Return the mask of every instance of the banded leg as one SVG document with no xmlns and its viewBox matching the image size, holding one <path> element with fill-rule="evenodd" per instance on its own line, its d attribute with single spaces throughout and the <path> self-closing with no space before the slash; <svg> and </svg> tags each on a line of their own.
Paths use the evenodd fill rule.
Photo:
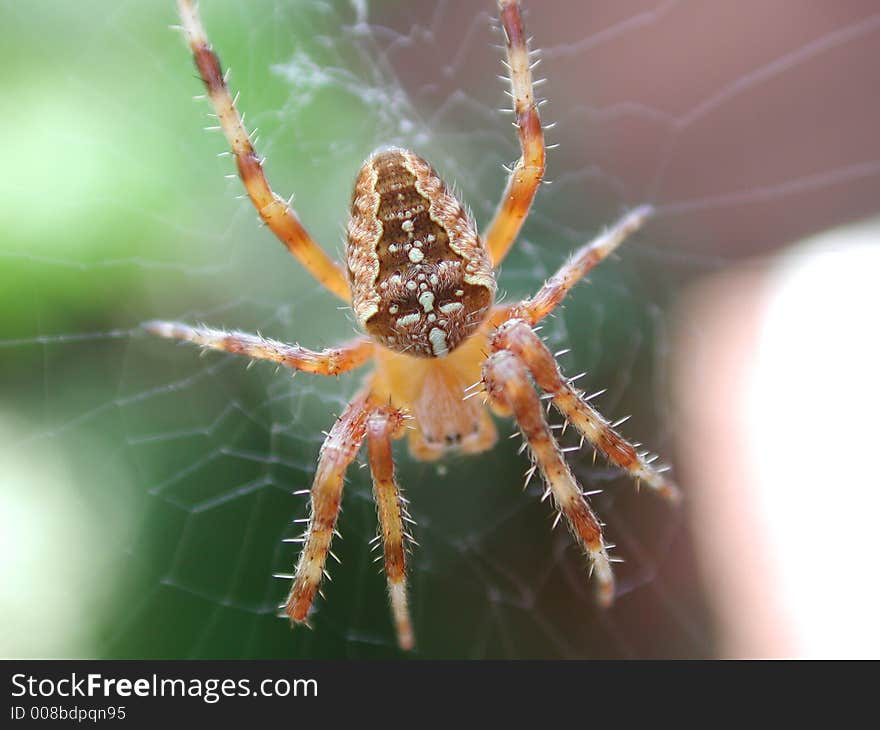
<svg viewBox="0 0 880 730">
<path fill-rule="evenodd" d="M 652 467 L 647 453 L 638 453 L 635 447 L 623 438 L 601 414 L 589 404 L 583 393 L 575 389 L 561 373 L 553 355 L 527 323 L 518 319 L 512 319 L 500 327 L 492 336 L 491 345 L 492 349 L 512 352 L 525 364 L 539 388 L 552 396 L 552 403 L 557 409 L 581 434 L 585 439 L 614 465 L 628 472 L 638 485 L 644 483 L 661 496 L 672 501 L 679 501 L 680 495 L 678 487 L 659 470 Z"/>
<path fill-rule="evenodd" d="M 263 170 L 263 161 L 257 154 L 229 91 L 217 56 L 211 47 L 193 0 L 178 0 L 178 8 L 184 30 L 196 64 L 222 129 L 232 149 L 240 177 L 260 217 L 287 248 L 320 283 L 345 302 L 350 301 L 350 292 L 346 276 L 341 267 L 326 254 L 312 239 L 287 201 L 273 192 Z"/>
<path fill-rule="evenodd" d="M 542 128 L 533 89 L 529 53 L 518 0 L 499 0 L 500 20 L 506 36 L 507 64 L 509 68 L 513 108 L 521 151 L 521 156 L 511 173 L 502 199 L 493 219 L 484 235 L 485 244 L 494 266 L 499 264 L 514 242 L 527 215 L 544 174 L 545 166 L 545 148 Z"/>
<path fill-rule="evenodd" d="M 365 435 L 367 419 L 374 406 L 366 393 L 361 393 L 352 400 L 342 415 L 335 423 L 322 446 L 317 469 L 311 490 L 311 514 L 308 527 L 303 537 L 304 546 L 295 570 L 292 586 L 284 610 L 291 620 L 297 623 L 305 621 L 325 571 L 325 565 L 340 508 L 345 471 L 359 450 Z"/>
<path fill-rule="evenodd" d="M 547 489 L 544 498 L 552 494 L 557 508 L 565 518 L 572 533 L 591 561 L 590 571 L 597 581 L 599 603 L 608 607 L 614 599 L 614 578 L 599 521 L 587 502 L 549 428 L 538 396 L 531 383 L 525 366 L 514 353 L 502 350 L 491 355 L 485 362 L 483 368 L 483 380 L 492 406 L 501 415 L 513 415 L 525 439 L 533 459 L 543 476 Z"/>
<path fill-rule="evenodd" d="M 645 204 L 629 212 L 610 228 L 576 251 L 565 265 L 543 285 L 541 289 L 531 298 L 514 306 L 512 316 L 520 318 L 531 324 L 536 324 L 554 310 L 570 290 L 577 283 L 610 254 L 633 233 L 642 227 L 654 210 Z"/>
<path fill-rule="evenodd" d="M 203 327 L 192 327 L 183 323 L 158 321 L 144 324 L 145 329 L 153 334 L 166 338 L 188 341 L 206 348 L 238 354 L 252 359 L 267 360 L 281 364 L 295 370 L 325 375 L 336 375 L 347 372 L 362 365 L 373 355 L 374 347 L 371 341 L 365 338 L 356 339 L 339 347 L 316 352 L 297 345 L 291 345 L 254 335 L 235 331 L 231 332 Z"/>
<path fill-rule="evenodd" d="M 372 413 L 367 424 L 367 436 L 369 459 L 378 514 L 380 533 L 383 545 L 385 570 L 391 607 L 399 646 L 404 650 L 413 649 L 414 639 L 408 606 L 406 580 L 406 556 L 404 540 L 408 537 L 403 523 L 407 514 L 405 505 L 395 479 L 391 440 L 403 436 L 404 415 L 396 409 L 384 408 Z"/>
</svg>

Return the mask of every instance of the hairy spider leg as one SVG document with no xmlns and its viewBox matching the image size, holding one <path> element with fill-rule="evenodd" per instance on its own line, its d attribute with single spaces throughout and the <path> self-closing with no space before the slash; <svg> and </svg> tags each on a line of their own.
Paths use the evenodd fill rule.
<svg viewBox="0 0 880 730">
<path fill-rule="evenodd" d="M 324 375 L 338 375 L 362 366 L 373 356 L 376 345 L 367 338 L 359 338 L 339 346 L 321 351 L 313 351 L 297 345 L 291 345 L 258 336 L 236 331 L 229 332 L 205 327 L 193 327 L 179 322 L 153 321 L 145 324 L 144 328 L 151 333 L 165 338 L 183 340 L 211 349 L 245 356 L 254 360 L 265 360 L 281 364 L 295 370 Z"/>
<path fill-rule="evenodd" d="M 546 155 L 542 128 L 532 83 L 530 55 L 524 29 L 518 0 L 499 0 L 500 19 L 505 34 L 506 48 L 514 116 L 522 156 L 511 171 L 502 199 L 490 224 L 483 237 L 493 265 L 497 266 L 505 256 L 516 239 L 528 213 L 544 174 Z"/>
<path fill-rule="evenodd" d="M 263 159 L 258 156 L 228 88 L 218 57 L 211 46 L 194 2 L 190 0 L 178 0 L 178 9 L 188 43 L 221 127 L 232 149 L 240 177 L 260 217 L 287 248 L 322 285 L 344 301 L 350 301 L 349 285 L 344 270 L 322 250 L 310 236 L 287 201 L 272 190 L 263 169 Z"/>
<path fill-rule="evenodd" d="M 292 622 L 300 623 L 305 622 L 322 579 L 326 573 L 325 566 L 340 509 L 345 472 L 357 454 L 365 436 L 367 419 L 376 406 L 366 391 L 362 391 L 349 404 L 333 426 L 321 448 L 318 465 L 311 489 L 311 514 L 307 529 L 303 536 L 304 545 L 295 569 L 292 586 L 284 610 Z"/>
<path fill-rule="evenodd" d="M 647 452 L 639 453 L 631 443 L 625 440 L 599 412 L 590 405 L 584 393 L 574 388 L 562 374 L 551 352 L 527 323 L 518 319 L 511 319 L 492 334 L 491 345 L 493 351 L 510 351 L 527 367 L 537 386 L 552 396 L 552 403 L 557 409 L 581 434 L 589 443 L 606 457 L 610 463 L 627 472 L 638 484 L 644 483 L 659 495 L 672 501 L 679 501 L 680 495 L 678 487 L 659 470 L 651 466 Z"/>
<path fill-rule="evenodd" d="M 533 297 L 511 307 L 509 316 L 522 319 L 532 324 L 536 324 L 554 310 L 571 289 L 630 236 L 641 228 L 653 212 L 652 206 L 644 205 L 626 213 L 609 228 L 573 253 L 565 264 L 549 279 Z"/>
<path fill-rule="evenodd" d="M 483 367 L 483 379 L 490 404 L 499 415 L 514 417 L 527 444 L 533 460 L 543 476 L 547 489 L 542 499 L 552 495 L 557 509 L 565 518 L 571 532 L 590 560 L 592 576 L 596 577 L 599 601 L 602 606 L 610 606 L 614 597 L 614 578 L 599 521 L 587 502 L 548 426 L 540 400 L 531 383 L 525 366 L 514 353 L 503 350 L 490 355 Z"/>
<path fill-rule="evenodd" d="M 379 533 L 383 544 L 385 569 L 390 603 L 399 646 L 405 651 L 414 647 L 414 636 L 408 606 L 406 579 L 406 540 L 412 540 L 403 522 L 410 520 L 404 499 L 395 478 L 391 440 L 402 436 L 405 421 L 409 419 L 399 410 L 385 407 L 373 412 L 367 422 L 367 436 L 369 460 L 379 521 Z"/>
</svg>

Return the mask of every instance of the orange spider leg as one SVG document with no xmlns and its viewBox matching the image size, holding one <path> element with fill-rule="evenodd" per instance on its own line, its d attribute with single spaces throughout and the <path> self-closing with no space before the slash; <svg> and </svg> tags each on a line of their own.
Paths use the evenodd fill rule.
<svg viewBox="0 0 880 730">
<path fill-rule="evenodd" d="M 367 423 L 367 437 L 369 457 L 379 521 L 380 533 L 384 548 L 384 561 L 390 602 L 400 649 L 409 650 L 413 648 L 414 640 L 407 599 L 405 540 L 408 536 L 403 521 L 408 518 L 405 504 L 395 479 L 391 443 L 392 438 L 398 438 L 403 435 L 404 416 L 400 410 L 384 408 L 372 413 Z"/>
<path fill-rule="evenodd" d="M 249 334 L 235 331 L 231 332 L 203 327 L 193 327 L 177 322 L 156 321 L 143 325 L 147 331 L 165 338 L 189 341 L 206 348 L 242 355 L 250 358 L 275 362 L 295 370 L 324 375 L 336 375 L 347 372 L 362 365 L 372 357 L 375 346 L 369 339 L 360 338 L 336 347 L 317 352 L 295 345 L 291 345 Z"/>
<path fill-rule="evenodd" d="M 576 251 L 559 271 L 547 281 L 533 297 L 513 307 L 511 316 L 520 318 L 532 324 L 536 324 L 554 310 L 572 287 L 630 236 L 642 227 L 654 210 L 646 205 L 637 208 L 624 215 L 610 228 Z"/>
<path fill-rule="evenodd" d="M 309 235 L 288 202 L 273 192 L 263 170 L 263 161 L 256 153 L 242 119 L 230 94 L 217 56 L 211 47 L 195 5 L 191 0 L 178 0 L 178 7 L 184 30 L 198 69 L 223 131 L 232 149 L 241 179 L 261 218 L 287 248 L 319 282 L 342 300 L 350 302 L 350 293 L 347 279 L 343 269 L 324 252 Z"/>
<path fill-rule="evenodd" d="M 502 350 L 491 355 L 485 362 L 483 368 L 483 380 L 493 409 L 501 415 L 513 415 L 547 486 L 545 498 L 551 494 L 560 513 L 564 515 L 572 533 L 591 561 L 591 572 L 597 579 L 600 605 L 609 606 L 614 597 L 614 578 L 599 521 L 587 502 L 550 431 L 538 396 L 531 383 L 525 366 L 514 353 Z"/>
<path fill-rule="evenodd" d="M 365 435 L 367 419 L 375 407 L 367 393 L 363 392 L 354 398 L 334 425 L 321 448 L 317 469 L 311 489 L 311 514 L 308 527 L 303 537 L 304 546 L 295 570 L 292 587 L 285 605 L 285 612 L 293 622 L 304 623 L 325 572 L 325 565 L 340 508 L 345 472 L 359 450 Z"/>
<path fill-rule="evenodd" d="M 610 423 L 590 405 L 582 392 L 575 389 L 562 375 L 552 354 L 530 326 L 522 320 L 512 319 L 500 327 L 493 335 L 491 345 L 493 349 L 512 352 L 525 364 L 539 388 L 552 396 L 552 403 L 563 416 L 575 426 L 582 436 L 616 466 L 627 471 L 637 484 L 644 483 L 661 496 L 673 501 L 680 499 L 678 487 L 659 470 L 652 467 L 647 452 L 639 454 L 635 447 L 616 432 Z"/>
<path fill-rule="evenodd" d="M 545 166 L 545 148 L 542 128 L 533 90 L 529 53 L 518 0 L 499 0 L 500 18 L 506 37 L 507 55 L 516 126 L 522 155 L 511 173 L 501 202 L 484 236 L 485 244 L 493 264 L 497 266 L 507 253 L 517 236 L 527 215 L 544 174 Z"/>
</svg>

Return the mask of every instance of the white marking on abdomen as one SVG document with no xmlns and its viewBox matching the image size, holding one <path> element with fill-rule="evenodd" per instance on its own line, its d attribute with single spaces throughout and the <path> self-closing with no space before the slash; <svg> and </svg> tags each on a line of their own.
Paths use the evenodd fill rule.
<svg viewBox="0 0 880 730">
<path fill-rule="evenodd" d="M 448 352 L 446 332 L 438 327 L 434 327 L 429 333 L 429 339 L 431 343 L 433 354 L 438 357 L 445 356 Z"/>
<path fill-rule="evenodd" d="M 396 320 L 396 324 L 400 327 L 406 327 L 410 325 L 418 323 L 420 320 L 420 314 L 412 313 L 399 318 Z"/>
</svg>

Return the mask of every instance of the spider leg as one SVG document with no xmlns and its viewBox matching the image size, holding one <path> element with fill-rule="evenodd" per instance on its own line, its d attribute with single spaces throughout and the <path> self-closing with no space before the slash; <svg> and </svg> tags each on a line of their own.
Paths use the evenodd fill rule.
<svg viewBox="0 0 880 730">
<path fill-rule="evenodd" d="M 506 36 L 507 64 L 509 68 L 515 120 L 522 155 L 511 173 L 502 199 L 493 219 L 484 235 L 485 244 L 494 265 L 498 265 L 511 247 L 527 215 L 538 188 L 543 178 L 545 167 L 545 148 L 542 128 L 533 90 L 528 46 L 525 34 L 518 0 L 499 0 L 500 19 Z"/>
<path fill-rule="evenodd" d="M 336 375 L 347 372 L 362 365 L 373 355 L 374 345 L 369 339 L 360 338 L 336 347 L 317 352 L 295 345 L 291 345 L 254 335 L 235 331 L 231 332 L 203 327 L 192 327 L 182 323 L 174 322 L 155 321 L 143 325 L 147 331 L 165 338 L 189 341 L 206 348 L 243 355 L 252 359 L 267 360 L 281 364 L 295 370 L 325 375 Z"/>
<path fill-rule="evenodd" d="M 525 364 L 538 387 L 552 396 L 552 404 L 581 434 L 592 445 L 614 465 L 628 472 L 637 484 L 644 483 L 659 495 L 672 501 L 679 501 L 680 495 L 678 487 L 659 470 L 651 466 L 647 453 L 638 453 L 635 447 L 614 430 L 612 426 L 562 374 L 551 352 L 527 323 L 519 319 L 511 319 L 493 333 L 491 344 L 492 349 L 512 352 Z"/>
<path fill-rule="evenodd" d="M 517 355 L 509 351 L 501 350 L 488 357 L 483 366 L 483 380 L 492 406 L 501 415 L 513 415 L 547 486 L 546 496 L 552 495 L 557 508 L 564 515 L 572 533 L 591 561 L 591 573 L 597 580 L 599 603 L 604 606 L 610 605 L 614 597 L 614 578 L 599 521 L 586 500 L 547 424 L 540 400 L 529 379 L 526 367 Z"/>
<path fill-rule="evenodd" d="M 390 439 L 402 437 L 405 418 L 400 410 L 383 408 L 372 413 L 367 422 L 367 436 L 369 459 L 379 520 L 379 526 L 384 548 L 384 561 L 390 602 L 400 648 L 407 651 L 413 648 L 414 640 L 407 599 L 405 539 L 408 535 L 403 524 L 407 516 L 406 508 L 394 476 L 394 466 Z"/>
<path fill-rule="evenodd" d="M 513 306 L 510 316 L 520 318 L 534 325 L 555 309 L 572 287 L 610 254 L 633 233 L 641 228 L 652 213 L 652 207 L 645 205 L 637 208 L 624 215 L 610 228 L 576 251 L 565 265 L 545 283 L 539 291 L 531 298 Z"/>
<path fill-rule="evenodd" d="M 263 161 L 257 154 L 227 86 L 218 57 L 211 46 L 193 0 L 178 0 L 178 8 L 184 30 L 196 64 L 222 129 L 232 149 L 240 177 L 260 217 L 287 248 L 319 282 L 342 300 L 350 302 L 350 292 L 346 276 L 341 267 L 326 254 L 312 239 L 287 201 L 273 192 L 263 170 Z"/>
<path fill-rule="evenodd" d="M 293 623 L 306 622 L 308 613 L 325 572 L 325 565 L 340 508 L 344 476 L 347 468 L 355 457 L 364 439 L 367 420 L 374 407 L 366 393 L 362 392 L 354 398 L 334 425 L 321 448 L 318 465 L 311 489 L 311 514 L 308 527 L 303 537 L 304 541 L 303 549 L 295 570 L 292 586 L 286 602 L 285 611 Z"/>
</svg>

